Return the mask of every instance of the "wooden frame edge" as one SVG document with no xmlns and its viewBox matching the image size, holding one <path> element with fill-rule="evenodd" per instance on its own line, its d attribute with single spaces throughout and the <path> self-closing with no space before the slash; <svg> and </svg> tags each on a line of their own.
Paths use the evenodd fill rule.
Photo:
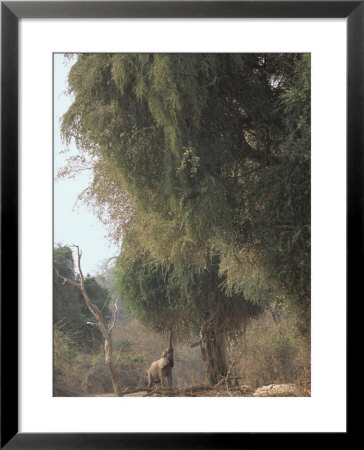
<svg viewBox="0 0 364 450">
<path fill-rule="evenodd" d="M 18 44 L 18 19 L 24 18 L 143 17 L 195 17 L 224 18 L 228 17 L 265 18 L 334 18 L 347 18 L 348 60 L 347 103 L 348 107 L 347 128 L 347 250 L 347 287 L 348 298 L 357 294 L 363 269 L 362 255 L 363 243 L 362 235 L 363 225 L 363 155 L 364 131 L 363 127 L 364 111 L 364 1 L 284 2 L 200 2 L 14 2 L 1 2 L 1 206 L 1 331 L 1 448 L 51 448 L 55 449 L 88 448 L 128 448 L 161 447 L 164 443 L 175 448 L 186 448 L 199 445 L 204 448 L 239 448 L 257 444 L 263 438 L 269 440 L 273 434 L 246 433 L 242 438 L 241 433 L 194 434 L 184 433 L 141 433 L 136 435 L 128 433 L 65 434 L 45 433 L 18 433 L 18 408 L 8 406 L 18 404 L 18 326 L 13 323 L 18 316 L 17 294 L 18 274 L 14 268 L 18 266 Z M 290 435 L 297 439 L 296 433 L 288 433 L 287 440 Z M 4 301 L 11 294 L 13 301 Z M 13 320 L 9 328 L 9 317 Z"/>
</svg>

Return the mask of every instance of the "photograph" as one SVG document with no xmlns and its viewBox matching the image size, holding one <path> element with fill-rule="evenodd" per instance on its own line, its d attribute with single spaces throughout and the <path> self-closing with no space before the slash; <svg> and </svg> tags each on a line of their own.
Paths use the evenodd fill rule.
<svg viewBox="0 0 364 450">
<path fill-rule="evenodd" d="M 311 53 L 272 52 L 260 53 L 64 53 L 53 54 L 53 397 L 311 397 Z"/>
<path fill-rule="evenodd" d="M 362 269 L 363 191 L 363 45 L 364 5 L 362 1 L 144 1 L 11 1 L 1 1 L 1 268 L 1 399 L 0 448 L 54 449 L 235 448 L 266 448 L 275 441 L 283 448 L 333 438 L 336 444 L 350 438 L 348 373 L 350 329 L 348 307 L 357 296 Z"/>
</svg>

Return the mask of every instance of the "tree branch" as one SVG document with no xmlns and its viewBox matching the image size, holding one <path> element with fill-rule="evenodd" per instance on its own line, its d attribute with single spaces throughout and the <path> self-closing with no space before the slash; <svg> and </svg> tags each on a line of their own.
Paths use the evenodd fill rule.
<svg viewBox="0 0 364 450">
<path fill-rule="evenodd" d="M 102 314 L 98 307 L 92 303 L 85 289 L 84 282 L 84 276 L 81 267 L 81 259 L 82 253 L 77 245 L 73 245 L 77 248 L 78 263 L 78 267 L 80 274 L 81 279 L 81 283 L 78 283 L 68 278 L 61 275 L 54 265 L 54 269 L 58 277 L 66 281 L 76 287 L 80 289 L 82 293 L 88 308 L 93 315 L 96 319 L 98 323 L 98 326 L 105 340 L 109 338 L 109 334 L 104 324 Z"/>
<path fill-rule="evenodd" d="M 110 333 L 112 328 L 115 324 L 117 305 L 115 302 L 115 310 L 114 315 L 108 330 L 106 329 L 102 313 L 96 305 L 92 303 L 85 288 L 85 281 L 81 266 L 81 259 L 82 253 L 77 245 L 73 245 L 73 247 L 77 248 L 78 267 L 80 275 L 81 283 L 75 282 L 59 274 L 59 272 L 55 266 L 54 267 L 57 276 L 80 289 L 87 305 L 90 311 L 96 319 L 97 323 L 91 322 L 86 322 L 89 325 L 98 327 L 104 339 L 105 358 L 110 374 L 115 395 L 119 397 L 119 389 L 115 370 L 112 359 L 112 342 Z"/>
<path fill-rule="evenodd" d="M 81 267 L 81 260 L 82 252 L 77 245 L 73 245 L 73 247 L 77 248 L 78 266 L 79 271 L 81 280 L 81 288 L 84 288 L 84 276 Z"/>
<path fill-rule="evenodd" d="M 110 321 L 108 328 L 109 334 L 110 334 L 115 325 L 118 308 L 118 301 L 116 300 L 114 304 L 114 309 L 112 313 L 112 319 Z"/>
<path fill-rule="evenodd" d="M 55 271 L 57 276 L 65 282 L 67 282 L 72 285 L 80 289 L 81 289 L 81 287 L 80 283 L 77 282 L 61 275 L 55 265 L 53 265 L 54 271 Z"/>
</svg>

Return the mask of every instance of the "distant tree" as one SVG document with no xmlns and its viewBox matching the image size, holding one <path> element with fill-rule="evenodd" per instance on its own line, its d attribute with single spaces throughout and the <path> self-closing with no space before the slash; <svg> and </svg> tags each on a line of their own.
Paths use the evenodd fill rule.
<svg viewBox="0 0 364 450">
<path fill-rule="evenodd" d="M 79 346 L 82 346 L 85 351 L 92 351 L 98 348 L 101 344 L 102 340 L 98 332 L 87 325 L 92 316 L 84 301 L 81 292 L 73 285 L 62 280 L 54 272 L 53 279 L 53 323 L 63 322 L 62 330 L 75 332 L 75 339 Z M 54 247 L 54 264 L 57 268 L 65 277 L 74 281 L 79 281 L 79 276 L 75 272 L 75 267 L 72 250 L 66 246 Z M 85 285 L 91 299 L 104 314 L 109 314 L 109 307 L 111 300 L 108 294 L 108 290 L 97 283 L 96 278 L 88 275 L 85 279 Z"/>
<path fill-rule="evenodd" d="M 80 330 L 82 311 L 82 305 L 79 293 L 72 285 L 63 283 L 54 272 L 53 277 L 53 323 L 56 323 L 60 321 L 65 321 L 66 329 L 73 330 Z M 57 247 L 53 249 L 53 262 L 65 276 L 71 279 L 75 279 L 75 270 L 72 250 L 68 247 Z"/>
<path fill-rule="evenodd" d="M 76 281 L 61 274 L 56 266 L 54 266 L 54 271 L 57 277 L 65 283 L 69 284 L 79 290 L 88 309 L 92 316 L 97 321 L 87 322 L 87 325 L 95 327 L 98 329 L 104 341 L 105 361 L 109 370 L 114 392 L 116 396 L 120 395 L 112 354 L 113 350 L 111 333 L 115 325 L 117 309 L 118 309 L 117 303 L 114 304 L 113 313 L 107 325 L 105 322 L 105 318 L 98 307 L 90 298 L 86 287 L 85 278 L 81 266 L 81 258 L 82 254 L 80 251 L 78 246 L 74 246 L 77 248 L 77 263 L 79 274 L 79 281 Z"/>
</svg>

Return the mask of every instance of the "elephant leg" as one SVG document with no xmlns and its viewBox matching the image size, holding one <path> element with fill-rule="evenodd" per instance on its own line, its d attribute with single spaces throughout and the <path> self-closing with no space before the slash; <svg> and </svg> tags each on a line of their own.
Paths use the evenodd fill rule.
<svg viewBox="0 0 364 450">
<path fill-rule="evenodd" d="M 172 387 L 172 372 L 170 371 L 167 376 L 168 382 L 168 387 Z"/>
<path fill-rule="evenodd" d="M 161 386 L 164 387 L 165 383 L 165 377 L 161 372 L 160 378 Z"/>
</svg>

